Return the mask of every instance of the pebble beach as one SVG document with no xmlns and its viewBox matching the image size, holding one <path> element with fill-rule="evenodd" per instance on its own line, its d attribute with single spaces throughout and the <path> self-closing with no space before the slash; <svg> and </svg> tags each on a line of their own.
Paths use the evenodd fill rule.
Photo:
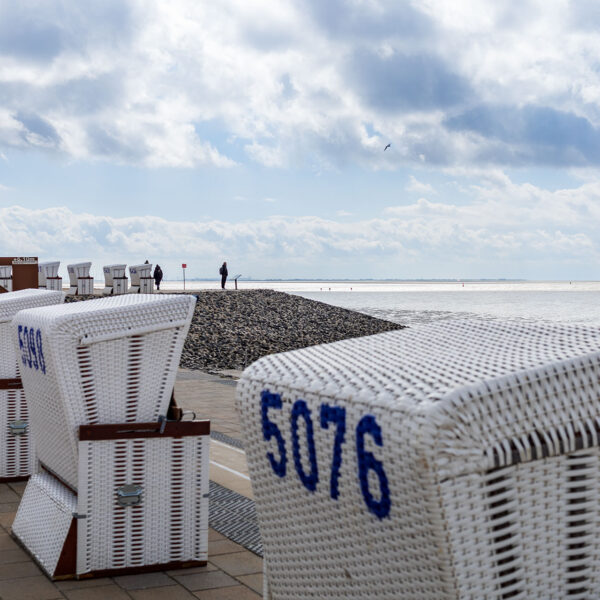
<svg viewBox="0 0 600 600">
<path fill-rule="evenodd" d="M 294 295 L 266 289 L 255 290 L 203 291 L 193 293 L 198 298 L 192 322 L 183 351 L 180 366 L 212 373 L 228 370 L 242 370 L 262 356 L 302 348 L 308 346 L 401 329 L 402 325 L 353 311 Z M 67 297 L 66 301 L 88 300 L 94 296 Z"/>
</svg>

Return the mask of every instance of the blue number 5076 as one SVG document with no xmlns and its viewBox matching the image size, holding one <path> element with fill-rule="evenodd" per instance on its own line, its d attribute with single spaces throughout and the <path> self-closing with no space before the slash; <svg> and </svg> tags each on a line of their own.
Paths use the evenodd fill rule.
<svg viewBox="0 0 600 600">
<path fill-rule="evenodd" d="M 374 454 L 365 448 L 365 439 L 368 435 L 376 446 L 383 447 L 382 431 L 373 415 L 364 415 L 356 426 L 356 455 L 358 471 L 358 481 L 367 509 L 380 519 L 388 517 L 391 506 L 389 484 L 382 462 L 376 459 Z M 305 400 L 297 399 L 292 406 L 290 417 L 290 424 L 294 466 L 300 481 L 311 493 L 316 491 L 319 480 L 314 428 L 311 411 Z M 327 430 L 331 424 L 335 425 L 329 486 L 331 499 L 339 499 L 339 484 L 346 430 L 346 411 L 343 407 L 320 404 L 319 423 L 321 428 Z M 278 457 L 271 451 L 265 453 L 275 474 L 282 478 L 286 476 L 287 455 L 285 441 L 278 425 L 269 419 L 269 409 L 282 410 L 283 403 L 280 395 L 264 390 L 261 395 L 261 417 L 263 438 L 268 442 L 274 438 L 277 444 Z M 299 421 L 303 421 L 305 434 L 309 471 L 303 466 L 299 430 Z M 373 495 L 370 486 L 370 473 L 376 476 L 379 484 L 379 494 Z"/>
</svg>

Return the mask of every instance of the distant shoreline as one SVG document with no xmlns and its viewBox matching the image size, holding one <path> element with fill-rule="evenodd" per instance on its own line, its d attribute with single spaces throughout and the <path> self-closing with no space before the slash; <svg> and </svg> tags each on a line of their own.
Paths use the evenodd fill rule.
<svg viewBox="0 0 600 600">
<path fill-rule="evenodd" d="M 486 282 L 497 283 L 531 282 L 542 281 L 550 281 L 565 282 L 570 280 L 539 280 L 517 279 L 508 279 L 504 278 L 496 279 L 365 279 L 320 279 L 298 278 L 283 279 L 279 278 L 267 279 L 239 278 L 238 281 L 248 283 L 282 283 L 286 282 L 297 283 L 464 283 L 482 283 Z M 220 278 L 190 278 L 186 277 L 186 283 L 194 281 L 199 282 L 209 282 L 220 281 Z M 170 282 L 183 282 L 183 278 L 179 279 L 171 279 L 165 280 L 165 283 Z"/>
</svg>

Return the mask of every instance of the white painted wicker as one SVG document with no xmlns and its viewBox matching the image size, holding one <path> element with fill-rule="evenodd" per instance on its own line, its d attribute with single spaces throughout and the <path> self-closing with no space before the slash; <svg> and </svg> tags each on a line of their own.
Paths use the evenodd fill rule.
<svg viewBox="0 0 600 600">
<path fill-rule="evenodd" d="M 77 574 L 90 572 L 192 561 L 203 561 L 207 559 L 208 530 L 209 454 L 209 435 L 177 438 L 169 437 L 146 439 L 91 441 L 80 442 L 80 479 L 78 513 L 87 517 L 78 521 L 78 541 Z M 122 507 L 117 502 L 116 489 L 127 484 L 140 486 L 142 500 L 138 506 Z"/>
<path fill-rule="evenodd" d="M 23 355 L 23 381 L 31 412 L 32 430 L 39 440 L 37 448 L 40 473 L 30 480 L 13 525 L 13 534 L 22 542 L 50 577 L 99 576 L 121 572 L 206 564 L 208 537 L 208 472 L 210 423 L 206 421 L 180 422 L 164 418 L 175 411 L 168 412 L 178 363 L 194 309 L 195 297 L 183 295 L 146 296 L 137 294 L 70 304 L 60 308 L 20 311 L 13 321 L 13 336 L 18 348 L 31 331 L 37 344 Z"/>
<path fill-rule="evenodd" d="M 26 331 L 34 332 L 39 344 L 30 351 L 24 346 L 22 376 L 31 415 L 31 427 L 37 443 L 38 455 L 45 466 L 77 490 L 77 455 L 78 427 L 83 424 L 155 421 L 167 411 L 181 353 L 194 308 L 195 297 L 187 295 L 131 295 L 72 303 L 20 312 L 13 322 L 13 338 L 18 348 Z"/>
<path fill-rule="evenodd" d="M 145 263 L 138 265 L 133 265 L 129 267 L 131 282 L 131 286 L 128 293 L 153 293 L 153 287 L 147 284 L 154 281 L 151 276 L 152 268 L 152 264 Z"/>
<path fill-rule="evenodd" d="M 77 294 L 93 294 L 93 278 L 89 275 L 92 262 L 84 262 L 82 263 L 76 263 L 67 265 L 67 270 L 69 275 L 70 287 L 68 293 L 72 295 Z"/>
<path fill-rule="evenodd" d="M 208 474 L 209 435 L 200 436 L 143 438 L 80 442 L 80 486 L 77 496 L 53 476 L 43 472 L 31 477 L 12 528 L 13 533 L 36 559 L 50 577 L 97 574 L 107 571 L 133 569 L 155 565 L 174 565 L 207 560 L 208 528 Z M 141 490 L 141 502 L 133 506 L 123 506 L 118 503 L 118 490 L 124 485 L 138 485 Z M 71 554 L 76 559 L 74 563 L 58 569 L 61 556 Z M 66 540 L 75 517 L 77 521 L 76 538 Z"/>
<path fill-rule="evenodd" d="M 28 550 L 44 570 L 49 574 L 54 574 L 73 519 L 73 514 L 77 512 L 77 498 L 75 494 L 49 474 L 41 472 L 33 475 L 29 480 L 20 504 L 17 515 L 13 523 L 12 532 Z"/>
<path fill-rule="evenodd" d="M 103 267 L 103 271 L 105 280 L 105 287 L 103 291 L 103 295 L 122 294 L 127 292 L 128 281 L 125 275 L 126 269 L 126 264 L 116 264 L 112 265 L 107 265 Z"/>
<path fill-rule="evenodd" d="M 46 262 L 38 263 L 38 286 L 43 288 L 48 286 L 48 278 L 54 279 L 58 277 L 58 270 L 60 266 L 60 261 L 54 261 L 50 262 Z M 54 287 L 49 289 L 55 289 Z"/>
<path fill-rule="evenodd" d="M 140 277 L 140 284 L 139 293 L 154 293 L 154 286 L 155 282 L 153 277 Z"/>
<path fill-rule="evenodd" d="M 8 378 L 17 377 L 17 355 L 14 348 L 10 328 L 10 324 L 13 318 L 19 311 L 30 308 L 40 307 L 62 303 L 64 299 L 64 293 L 57 291 L 51 291 L 35 289 L 25 289 L 18 291 L 0 294 L 0 378 Z"/>
<path fill-rule="evenodd" d="M 238 385 L 238 400 L 246 438 L 246 450 L 264 545 L 270 597 L 276 600 L 334 599 L 401 599 L 600 598 L 600 330 L 568 325 L 458 321 L 381 334 L 265 357 L 247 369 Z"/>
<path fill-rule="evenodd" d="M 14 315 L 22 309 L 60 303 L 65 299 L 63 293 L 34 289 L 28 289 L 15 292 L 0 294 L 0 480 L 21 479 L 32 473 L 35 457 L 32 447 L 32 439 L 27 426 L 23 425 L 29 421 L 24 391 L 18 382 L 19 374 L 17 359 L 12 340 L 11 321 Z"/>
</svg>

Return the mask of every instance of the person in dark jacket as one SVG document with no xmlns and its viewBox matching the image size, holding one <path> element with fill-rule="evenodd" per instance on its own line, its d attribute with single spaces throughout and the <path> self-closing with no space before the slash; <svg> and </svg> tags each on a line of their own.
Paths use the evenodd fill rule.
<svg viewBox="0 0 600 600">
<path fill-rule="evenodd" d="M 220 268 L 219 272 L 221 276 L 221 288 L 225 290 L 225 286 L 226 280 L 228 275 L 227 264 L 225 261 Z"/>
<path fill-rule="evenodd" d="M 155 267 L 153 275 L 155 282 L 157 290 L 160 290 L 160 284 L 163 278 L 163 273 L 161 267 L 157 264 Z"/>
</svg>

